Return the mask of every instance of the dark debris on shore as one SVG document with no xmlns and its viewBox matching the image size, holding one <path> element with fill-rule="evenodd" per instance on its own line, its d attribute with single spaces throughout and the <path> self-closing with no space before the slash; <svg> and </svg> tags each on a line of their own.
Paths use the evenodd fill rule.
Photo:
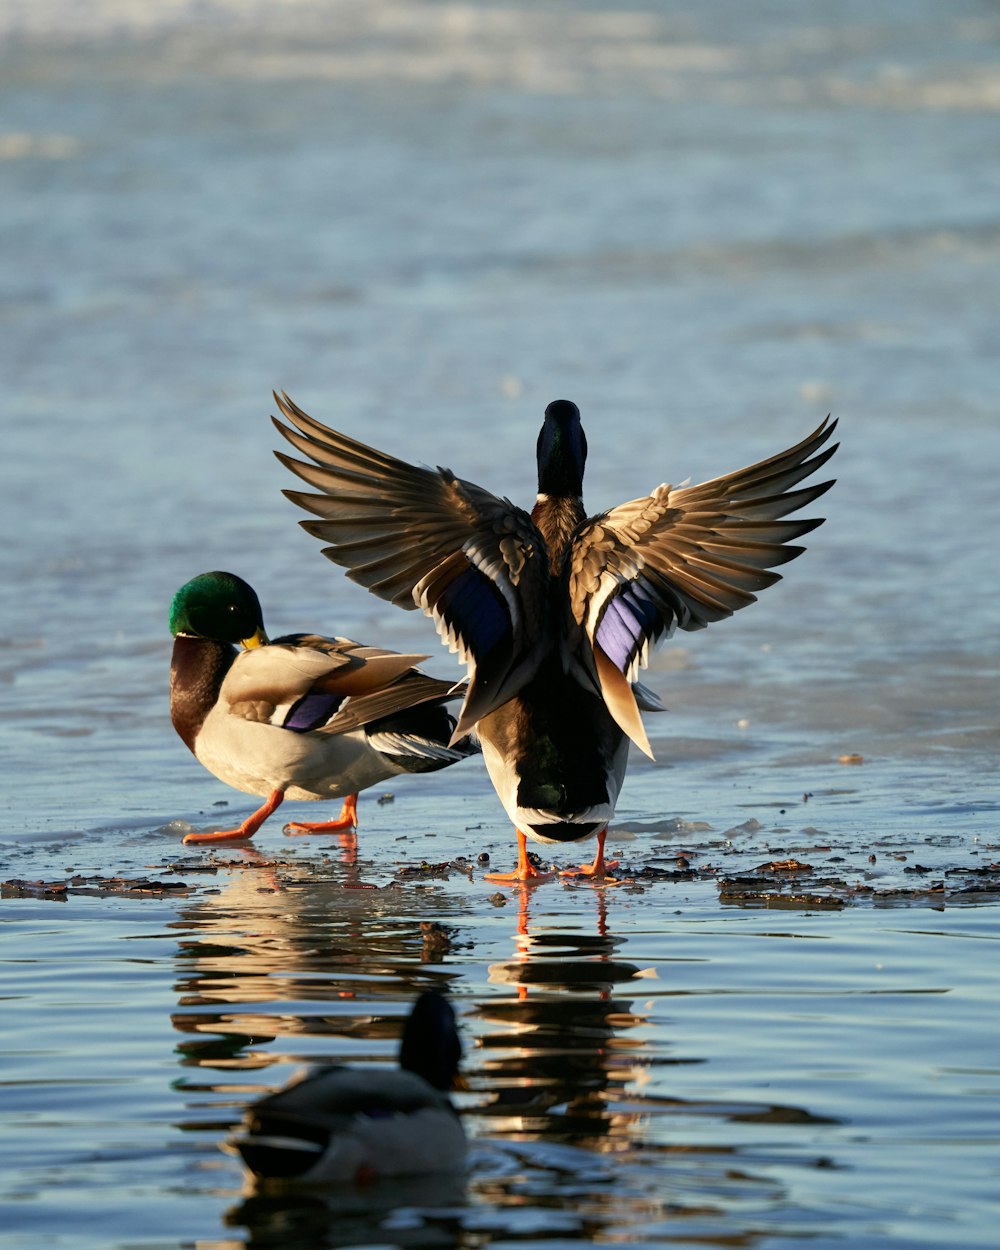
<svg viewBox="0 0 1000 1250">
<path fill-rule="evenodd" d="M 930 866 L 917 862 L 903 864 L 892 879 L 874 875 L 869 855 L 863 863 L 851 864 L 845 856 L 833 856 L 837 864 L 815 865 L 792 856 L 735 867 L 716 862 L 697 863 L 704 853 L 689 849 L 672 855 L 655 854 L 643 863 L 620 863 L 605 882 L 584 880 L 586 888 L 623 886 L 640 891 L 714 883 L 720 904 L 727 907 L 830 910 L 856 906 L 939 906 L 1000 901 L 1000 861 L 973 865 L 947 862 Z M 476 866 L 466 858 L 434 862 L 419 860 L 392 865 L 390 880 L 381 882 L 349 879 L 329 860 L 260 858 L 171 862 L 152 867 L 156 876 L 139 876 L 72 873 L 60 879 L 35 880 L 16 878 L 0 881 L 0 898 L 63 901 L 72 896 L 116 896 L 139 899 L 190 896 L 216 887 L 207 881 L 221 873 L 267 871 L 275 888 L 307 880 L 316 885 L 326 881 L 335 889 L 380 891 L 422 881 L 449 881 L 462 877 L 470 886 L 483 885 L 495 901 L 496 889 L 476 877 Z M 582 879 L 575 878 L 563 888 L 579 888 Z M 738 857 L 745 862 L 749 856 L 745 848 Z M 553 881 L 542 888 L 559 888 Z"/>
</svg>

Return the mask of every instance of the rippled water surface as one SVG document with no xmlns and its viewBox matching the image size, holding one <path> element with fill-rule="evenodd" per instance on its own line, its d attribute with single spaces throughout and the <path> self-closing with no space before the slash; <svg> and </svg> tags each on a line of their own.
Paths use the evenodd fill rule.
<svg viewBox="0 0 1000 1250">
<path fill-rule="evenodd" d="M 0 1243 L 71 1248 L 564 1245 L 993 1247 L 1000 1187 L 998 692 L 996 291 L 1000 286 L 1000 18 L 987 3 L 600 3 L 151 3 L 12 0 L 0 8 L 0 351 L 4 378 L 0 572 L 0 927 Z M 360 841 L 286 839 L 275 817 L 246 852 L 183 848 L 184 830 L 228 823 L 253 807 L 194 762 L 168 724 L 166 607 L 176 586 L 206 567 L 233 568 L 258 588 L 271 632 L 311 628 L 432 653 L 431 671 L 456 672 L 425 618 L 390 610 L 345 581 L 296 525 L 267 416 L 274 386 L 338 428 L 530 503 L 540 412 L 557 395 L 579 402 L 588 434 L 587 504 L 595 511 L 669 481 L 700 480 L 790 446 L 830 412 L 841 419 L 836 486 L 815 510 L 829 518 L 781 583 L 732 621 L 666 643 L 648 677 L 671 711 L 648 722 L 657 762 L 634 758 L 608 843 L 620 861 L 617 884 L 548 883 L 527 894 L 485 883 L 484 869 L 513 863 L 513 838 L 479 761 L 362 795 Z M 450 992 L 461 1020 L 467 1088 L 457 1096 L 473 1142 L 467 1176 L 348 1192 L 256 1193 L 219 1145 L 249 1099 L 318 1059 L 389 1064 L 409 1001 L 428 985 Z"/>
</svg>

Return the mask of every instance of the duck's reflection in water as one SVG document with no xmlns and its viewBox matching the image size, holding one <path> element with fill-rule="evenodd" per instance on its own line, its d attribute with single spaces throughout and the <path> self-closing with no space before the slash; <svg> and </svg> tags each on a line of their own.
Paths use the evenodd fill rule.
<svg viewBox="0 0 1000 1250">
<path fill-rule="evenodd" d="M 396 1066 L 399 1033 L 414 999 L 426 988 L 447 993 L 458 973 L 446 965 L 461 906 L 433 884 L 364 890 L 352 864 L 337 863 L 308 877 L 276 871 L 268 861 L 248 856 L 244 867 L 229 871 L 218 894 L 207 893 L 181 911 L 178 921 L 177 980 L 178 1009 L 171 1018 L 182 1037 L 176 1049 L 188 1074 L 178 1086 L 187 1103 L 180 1128 L 203 1138 L 204 1172 L 234 1182 L 233 1166 L 216 1153 L 220 1143 L 238 1123 L 248 1103 L 283 1085 L 305 1065 L 332 1063 Z M 226 1216 L 227 1224 L 247 1228 L 250 1245 L 280 1246 L 290 1250 L 385 1240 L 381 1225 L 403 1202 L 439 1203 L 452 1209 L 464 1201 L 467 1180 L 462 1176 L 404 1178 L 359 1189 L 319 1194 L 262 1187 L 248 1177 L 242 1182 L 243 1198 Z"/>
<path fill-rule="evenodd" d="M 508 907 L 476 919 L 475 934 L 462 930 L 470 915 L 468 894 L 431 884 L 367 891 L 344 890 L 342 863 L 328 880 L 270 881 L 266 874 L 242 871 L 220 893 L 191 904 L 179 919 L 177 1014 L 188 1116 L 184 1126 L 203 1135 L 205 1171 L 236 1187 L 233 1165 L 214 1153 L 250 1100 L 285 1083 L 306 1062 L 394 1063 L 399 1029 L 413 999 L 423 989 L 453 990 L 465 1044 L 467 1092 L 457 1097 L 472 1138 L 468 1175 L 404 1179 L 360 1189 L 316 1192 L 265 1189 L 248 1182 L 226 1217 L 244 1245 L 299 1250 L 370 1244 L 477 1247 L 500 1241 L 562 1238 L 668 1244 L 693 1240 L 706 1245 L 753 1245 L 767 1234 L 769 1209 L 774 1232 L 795 1216 L 774 1165 L 823 1166 L 825 1161 L 754 1144 L 762 1125 L 822 1124 L 801 1108 L 684 1098 L 683 1065 L 703 1062 L 698 1056 L 676 1054 L 656 1009 L 663 989 L 651 970 L 624 957 L 627 944 L 614 930 L 615 891 L 580 887 L 568 895 L 520 892 L 518 921 L 510 934 Z M 478 949 L 495 937 L 503 925 L 512 957 L 484 965 L 463 950 L 473 935 Z M 551 906 L 561 897 L 570 901 L 569 912 Z"/>
<path fill-rule="evenodd" d="M 623 941 L 608 931 L 605 891 L 595 890 L 595 932 L 557 931 L 530 924 L 531 892 L 521 891 L 515 959 L 489 966 L 489 982 L 515 986 L 514 997 L 489 997 L 476 1009 L 483 1026 L 480 1041 L 484 1057 L 472 1079 L 485 1096 L 478 1113 L 487 1119 L 490 1134 L 513 1140 L 543 1140 L 571 1144 L 593 1150 L 613 1150 L 627 1129 L 609 1109 L 610 1102 L 641 1069 L 648 1043 L 635 1031 L 646 1019 L 634 1009 L 633 997 L 621 997 L 622 989 L 638 990 L 642 977 L 656 975 L 616 956 Z"/>
<path fill-rule="evenodd" d="M 746 1148 L 746 1124 L 817 1125 L 825 1122 L 800 1108 L 683 1097 L 683 1066 L 705 1062 L 701 1058 L 674 1053 L 670 1040 L 652 1017 L 661 991 L 654 970 L 620 957 L 626 944 L 608 922 L 607 890 L 593 890 L 593 931 L 548 928 L 531 914 L 537 903 L 529 890 L 522 893 L 513 959 L 489 966 L 490 983 L 514 989 L 479 1002 L 481 1061 L 468 1076 L 481 1099 L 475 1113 L 495 1151 L 481 1162 L 469 1188 L 474 1198 L 495 1210 L 498 1236 L 518 1230 L 541 1237 L 660 1244 L 753 1245 L 763 1236 L 742 1221 L 742 1213 L 752 1208 L 755 1220 L 770 1204 L 786 1218 L 787 1190 L 770 1169 L 776 1157 L 762 1158 Z M 802 1162 L 825 1167 L 821 1159 Z"/>
<path fill-rule="evenodd" d="M 214 1111 L 230 1105 L 239 1115 L 248 1094 L 261 1094 L 283 1083 L 302 1063 L 392 1061 L 403 1017 L 420 991 L 433 988 L 446 993 L 458 973 L 445 965 L 453 927 L 448 922 L 458 905 L 432 886 L 360 891 L 345 888 L 341 879 L 283 881 L 278 889 L 268 868 L 236 872 L 217 895 L 205 895 L 182 910 L 178 921 L 177 982 L 178 1009 L 172 1016 L 173 1027 L 184 1036 L 177 1048 L 184 1066 L 212 1073 L 207 1084 L 189 1079 L 183 1087 L 199 1094 L 215 1092 Z M 266 1069 L 267 1083 L 220 1080 L 219 1073 L 248 1073 Z"/>
<path fill-rule="evenodd" d="M 473 1238 L 463 1230 L 463 1210 L 468 1202 L 466 1176 L 435 1176 L 401 1177 L 360 1188 L 308 1190 L 248 1188 L 244 1198 L 225 1214 L 226 1225 L 242 1230 L 241 1240 L 233 1243 L 233 1250 L 245 1245 L 260 1250 L 329 1250 L 336 1247 L 360 1246 L 471 1247 L 485 1244 L 481 1237 Z"/>
</svg>

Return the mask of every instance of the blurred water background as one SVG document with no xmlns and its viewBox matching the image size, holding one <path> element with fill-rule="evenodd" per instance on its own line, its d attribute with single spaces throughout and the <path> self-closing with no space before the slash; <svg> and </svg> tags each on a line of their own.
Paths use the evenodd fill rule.
<svg viewBox="0 0 1000 1250">
<path fill-rule="evenodd" d="M 801 3 L 424 0 L 173 0 L 4 0 L 0 5 L 0 343 L 4 456 L 0 462 L 0 867 L 4 879 L 64 884 L 3 898 L 0 1239 L 21 1248 L 572 1244 L 994 1246 L 1000 1171 L 996 893 L 982 888 L 998 860 L 997 293 L 1000 288 L 1000 9 L 990 0 Z M 836 488 L 812 510 L 829 518 L 779 584 L 734 620 L 665 645 L 650 676 L 671 712 L 649 721 L 657 764 L 634 758 L 611 839 L 634 885 L 542 887 L 528 901 L 483 883 L 475 856 L 512 859 L 512 835 L 478 761 L 362 799 L 359 858 L 332 843 L 286 842 L 275 820 L 257 837 L 261 858 L 181 849 L 181 831 L 252 810 L 190 758 L 168 723 L 166 610 L 175 587 L 204 568 L 232 568 L 258 588 L 271 634 L 304 627 L 432 653 L 432 672 L 456 671 L 423 616 L 390 610 L 346 581 L 296 525 L 268 416 L 275 386 L 332 426 L 530 504 L 535 436 L 546 402 L 562 395 L 580 404 L 590 445 L 586 500 L 592 511 L 685 478 L 700 480 L 790 446 L 830 412 L 841 419 Z M 431 1191 L 264 1200 L 216 1146 L 246 1099 L 317 1057 L 386 1062 L 408 998 L 426 983 L 451 988 L 467 1039 L 467 1123 L 478 1139 L 468 1180 Z M 759 864 L 793 858 L 814 866 L 803 889 L 746 886 Z M 421 921 L 453 929 L 450 951 L 428 943 Z M 161 884 L 128 891 L 113 876 Z"/>
</svg>

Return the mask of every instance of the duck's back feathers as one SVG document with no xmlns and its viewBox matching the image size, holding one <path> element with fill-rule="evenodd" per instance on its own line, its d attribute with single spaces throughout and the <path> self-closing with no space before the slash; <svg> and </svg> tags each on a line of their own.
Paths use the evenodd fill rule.
<svg viewBox="0 0 1000 1250">
<path fill-rule="evenodd" d="M 327 639 L 313 635 L 289 635 L 266 646 L 237 655 L 218 696 L 225 712 L 231 717 L 311 737 L 317 751 L 356 731 L 363 731 L 368 745 L 390 763 L 391 771 L 420 772 L 436 770 L 463 758 L 477 750 L 471 744 L 447 745 L 456 728 L 456 717 L 445 705 L 461 696 L 465 685 L 435 678 L 410 667 L 423 656 L 402 655 L 356 644 L 346 639 Z"/>
<path fill-rule="evenodd" d="M 463 1128 L 447 1096 L 411 1072 L 331 1067 L 317 1070 L 291 1086 L 259 1101 L 247 1114 L 244 1131 L 229 1142 L 256 1176 L 305 1182 L 347 1183 L 461 1167 L 466 1146 Z"/>
<path fill-rule="evenodd" d="M 371 726 L 382 719 L 433 700 L 455 698 L 461 691 L 462 685 L 432 677 L 413 668 L 412 664 L 427 657 L 400 655 L 363 647 L 343 639 L 329 640 L 310 635 L 289 635 L 260 650 L 268 652 L 285 643 L 293 662 L 300 660 L 313 646 L 323 644 L 345 648 L 361 662 L 358 668 L 334 669 L 329 675 L 314 682 L 284 724 L 286 728 L 310 728 L 329 735 L 336 735 Z M 320 712 L 325 697 L 329 709 L 328 716 L 308 726 L 290 724 L 290 719 L 296 715 L 301 719 L 310 700 Z M 363 654 L 375 651 L 373 657 Z"/>
<path fill-rule="evenodd" d="M 317 1068 L 283 1089 L 260 1100 L 249 1110 L 248 1121 L 254 1131 L 279 1132 L 308 1125 L 328 1131 L 342 1129 L 347 1118 L 358 1115 L 383 1116 L 389 1114 L 407 1114 L 426 1108 L 452 1108 L 447 1093 L 436 1089 L 420 1076 L 404 1069 L 392 1070 L 331 1065 Z"/>
<path fill-rule="evenodd" d="M 323 691 L 343 697 L 358 697 L 384 689 L 428 657 L 424 654 L 403 654 L 362 645 L 345 638 L 329 638 L 313 634 L 300 633 L 281 636 L 264 646 L 242 652 L 228 682 L 232 699 L 262 699 L 274 694 L 276 703 L 313 691 Z"/>
</svg>

